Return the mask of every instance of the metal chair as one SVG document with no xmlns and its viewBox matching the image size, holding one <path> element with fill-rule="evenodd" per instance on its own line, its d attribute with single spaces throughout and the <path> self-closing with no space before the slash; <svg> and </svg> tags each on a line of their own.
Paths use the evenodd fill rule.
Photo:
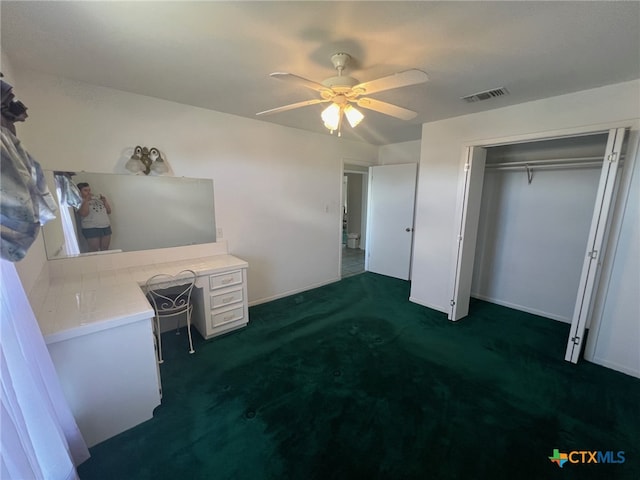
<svg viewBox="0 0 640 480">
<path fill-rule="evenodd" d="M 187 327 L 189 342 L 189 354 L 195 353 L 191 333 L 191 316 L 193 308 L 191 301 L 191 294 L 194 287 L 197 275 L 193 270 L 184 270 L 175 275 L 159 274 L 148 279 L 145 286 L 146 293 L 155 311 L 154 331 L 156 342 L 158 363 L 163 363 L 160 318 L 171 317 L 186 314 Z M 176 319 L 176 335 L 180 334 L 179 326 L 180 318 Z"/>
</svg>

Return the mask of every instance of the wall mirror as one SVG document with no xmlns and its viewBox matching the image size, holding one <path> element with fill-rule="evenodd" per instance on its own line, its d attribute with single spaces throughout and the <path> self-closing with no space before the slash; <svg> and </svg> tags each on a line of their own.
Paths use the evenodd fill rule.
<svg viewBox="0 0 640 480">
<path fill-rule="evenodd" d="M 85 182 L 89 184 L 94 195 L 105 195 L 113 209 L 110 216 L 112 235 L 109 250 L 101 253 L 134 251 L 209 243 L 216 242 L 213 184 L 213 180 L 180 177 L 148 176 L 78 172 L 69 177 L 74 184 Z M 47 223 L 42 228 L 47 258 L 51 260 L 87 254 L 88 248 L 80 230 L 75 209 L 60 201 L 61 190 L 56 187 L 55 176 L 60 172 L 44 171 L 47 183 L 60 208 L 56 219 Z"/>
</svg>

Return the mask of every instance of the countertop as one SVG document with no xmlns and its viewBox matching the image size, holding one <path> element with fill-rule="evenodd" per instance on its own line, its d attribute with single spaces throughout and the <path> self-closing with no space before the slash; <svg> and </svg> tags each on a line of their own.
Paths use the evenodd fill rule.
<svg viewBox="0 0 640 480">
<path fill-rule="evenodd" d="M 209 275 L 240 268 L 247 268 L 247 262 L 231 255 L 222 254 L 198 258 L 162 263 L 156 263 L 132 267 L 67 275 L 50 279 L 39 286 L 39 290 L 30 296 L 33 309 L 47 344 L 63 341 L 122 325 L 151 318 L 154 312 L 141 288 L 149 278 L 160 273 L 174 275 L 185 269 L 194 270 L 200 279 Z"/>
</svg>

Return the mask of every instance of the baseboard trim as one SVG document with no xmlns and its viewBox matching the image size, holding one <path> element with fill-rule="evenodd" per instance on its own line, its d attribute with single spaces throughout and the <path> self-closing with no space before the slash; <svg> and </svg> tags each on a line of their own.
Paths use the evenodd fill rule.
<svg viewBox="0 0 640 480">
<path fill-rule="evenodd" d="M 248 306 L 250 307 L 276 300 L 282 298 L 300 293 L 317 288 L 337 282 L 342 278 L 338 277 L 331 280 L 314 284 L 297 289 L 291 290 L 283 293 L 260 299 L 254 300 L 248 302 Z"/>
<path fill-rule="evenodd" d="M 640 379 L 640 371 L 618 363 L 609 361 L 595 356 L 592 360 L 585 360 L 590 362 L 628 375 Z"/>
<path fill-rule="evenodd" d="M 501 300 L 474 293 L 472 293 L 470 297 L 484 301 L 506 307 L 543 317 L 548 318 L 565 323 L 571 324 L 572 320 L 566 317 L 548 312 Z"/>
</svg>

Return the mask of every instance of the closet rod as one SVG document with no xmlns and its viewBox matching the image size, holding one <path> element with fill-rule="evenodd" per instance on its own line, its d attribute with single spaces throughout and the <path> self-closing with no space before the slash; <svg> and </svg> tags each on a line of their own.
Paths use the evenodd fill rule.
<svg viewBox="0 0 640 480">
<path fill-rule="evenodd" d="M 493 170 L 522 170 L 527 168 L 533 169 L 535 166 L 535 170 L 548 169 L 567 169 L 576 168 L 602 167 L 602 161 L 598 162 L 576 162 L 545 164 L 537 164 L 535 165 L 529 164 L 502 166 L 491 167 L 487 164 L 487 168 L 491 168 Z"/>
<path fill-rule="evenodd" d="M 592 156 L 590 157 L 582 157 L 566 158 L 548 159 L 511 162 L 489 163 L 486 164 L 486 168 L 519 167 L 529 166 L 530 167 L 546 165 L 555 165 L 553 164 L 562 165 L 584 163 L 592 163 L 596 162 L 601 164 L 603 160 L 603 156 Z"/>
</svg>

